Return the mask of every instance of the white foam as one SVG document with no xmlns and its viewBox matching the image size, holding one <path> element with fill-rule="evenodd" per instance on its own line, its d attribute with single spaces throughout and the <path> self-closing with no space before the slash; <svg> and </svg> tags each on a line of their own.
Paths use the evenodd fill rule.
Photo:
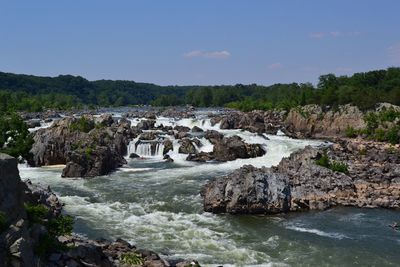
<svg viewBox="0 0 400 267">
<path fill-rule="evenodd" d="M 307 228 L 295 226 L 286 226 L 286 229 L 293 230 L 295 231 L 308 233 L 315 234 L 320 236 L 338 239 L 350 238 L 349 237 L 343 234 L 338 233 L 334 233 L 326 232 L 316 229 L 312 228 Z"/>
</svg>

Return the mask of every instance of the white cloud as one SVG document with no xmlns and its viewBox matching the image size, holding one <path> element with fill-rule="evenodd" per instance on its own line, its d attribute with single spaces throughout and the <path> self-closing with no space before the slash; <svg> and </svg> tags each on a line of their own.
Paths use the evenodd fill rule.
<svg viewBox="0 0 400 267">
<path fill-rule="evenodd" d="M 337 38 L 340 37 L 355 37 L 361 35 L 361 32 L 357 31 L 346 32 L 338 31 L 332 31 L 328 32 L 318 32 L 310 33 L 309 36 L 311 38 L 317 39 L 321 39 L 327 37 Z"/>
<path fill-rule="evenodd" d="M 390 60 L 392 64 L 400 64 L 400 43 L 397 43 L 387 48 L 387 50 Z"/>
<path fill-rule="evenodd" d="M 274 70 L 283 68 L 283 65 L 280 63 L 274 63 L 268 66 L 269 69 L 273 69 Z"/>
<path fill-rule="evenodd" d="M 221 51 L 208 51 L 194 50 L 183 54 L 185 55 L 182 55 L 187 58 L 191 58 L 200 57 L 205 58 L 222 59 L 226 59 L 230 57 L 231 56 L 230 52 L 225 50 Z"/>
</svg>

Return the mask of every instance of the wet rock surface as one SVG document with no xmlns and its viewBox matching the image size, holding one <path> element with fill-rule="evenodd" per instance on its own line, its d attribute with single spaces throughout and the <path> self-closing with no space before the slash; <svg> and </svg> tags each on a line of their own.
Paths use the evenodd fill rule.
<svg viewBox="0 0 400 267">
<path fill-rule="evenodd" d="M 290 211 L 311 210 L 321 210 L 341 205 L 343 206 L 396 208 L 400 208 L 400 185 L 399 181 L 400 159 L 400 146 L 391 146 L 387 144 L 357 140 L 341 140 L 327 148 L 315 148 L 309 147 L 294 153 L 288 158 L 283 159 L 278 166 L 270 168 L 256 168 L 249 166 L 245 166 L 229 175 L 217 178 L 204 186 L 201 193 L 203 197 L 204 210 L 217 213 L 223 212 L 232 213 L 277 213 Z M 326 154 L 332 162 L 339 162 L 347 166 L 347 170 L 343 173 L 316 164 L 316 161 Z"/>
<path fill-rule="evenodd" d="M 156 253 L 150 250 L 140 249 L 121 239 L 115 241 L 101 240 L 91 240 L 77 234 L 58 236 L 53 246 L 49 247 L 49 251 L 43 251 L 44 254 L 37 255 L 37 248 L 42 246 L 44 238 L 48 236 L 50 230 L 46 226 L 47 221 L 60 216 L 63 205 L 49 187 L 45 188 L 40 185 L 34 185 L 29 180 L 22 182 L 19 176 L 16 159 L 0 153 L 0 212 L 7 217 L 5 224 L 0 227 L 0 266 L 22 266 L 26 267 L 47 266 L 76 266 L 80 267 L 87 266 L 132 266 L 134 260 L 136 266 L 199 266 L 195 260 L 172 259 L 163 259 Z M 32 205 L 41 205 L 48 210 L 45 221 L 33 221 L 26 213 L 25 203 Z"/>
</svg>

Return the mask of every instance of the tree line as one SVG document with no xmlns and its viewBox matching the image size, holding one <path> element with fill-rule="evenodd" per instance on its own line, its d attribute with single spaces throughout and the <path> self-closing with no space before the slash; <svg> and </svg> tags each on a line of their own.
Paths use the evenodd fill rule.
<svg viewBox="0 0 400 267">
<path fill-rule="evenodd" d="M 299 105 L 318 104 L 332 107 L 343 104 L 352 104 L 364 109 L 372 108 L 377 102 L 388 102 L 393 104 L 400 105 L 400 68 L 391 67 L 385 70 L 379 70 L 357 73 L 351 76 L 338 76 L 330 74 L 320 76 L 318 84 L 304 83 L 276 84 L 268 86 L 254 84 L 246 85 L 241 84 L 213 86 L 161 86 L 149 83 L 137 83 L 133 81 L 107 80 L 89 81 L 79 76 L 63 75 L 55 77 L 41 77 L 0 72 L 0 112 L 9 111 L 41 111 L 45 109 L 67 109 L 87 107 L 105 107 L 139 105 L 170 106 L 185 105 L 191 105 L 199 107 L 229 107 L 247 111 L 257 109 L 266 110 L 275 108 L 288 109 Z"/>
</svg>

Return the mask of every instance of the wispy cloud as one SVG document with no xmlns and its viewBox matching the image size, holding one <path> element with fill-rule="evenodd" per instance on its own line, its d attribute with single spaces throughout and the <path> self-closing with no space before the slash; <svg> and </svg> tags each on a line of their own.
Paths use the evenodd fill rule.
<svg viewBox="0 0 400 267">
<path fill-rule="evenodd" d="M 342 32 L 344 31 L 332 31 L 328 32 L 314 32 L 309 34 L 309 37 L 315 39 L 319 39 L 326 38 L 331 37 L 329 38 L 347 37 L 355 37 L 361 35 L 362 33 L 358 31 Z"/>
<path fill-rule="evenodd" d="M 269 65 L 268 68 L 269 69 L 276 70 L 278 69 L 282 69 L 283 67 L 283 65 L 282 64 L 278 62 L 279 63 L 274 63 Z"/>
<path fill-rule="evenodd" d="M 194 50 L 183 54 L 184 57 L 187 58 L 193 58 L 200 57 L 204 58 L 221 59 L 226 59 L 230 57 L 231 56 L 230 52 L 225 50 L 221 51 L 206 51 L 198 50 Z"/>
<path fill-rule="evenodd" d="M 400 43 L 396 43 L 387 48 L 388 55 L 390 60 L 392 64 L 400 64 Z"/>
<path fill-rule="evenodd" d="M 326 33 L 322 32 L 314 32 L 316 33 L 311 33 L 310 32 L 309 37 L 316 39 L 320 39 L 325 37 L 326 35 Z"/>
</svg>

